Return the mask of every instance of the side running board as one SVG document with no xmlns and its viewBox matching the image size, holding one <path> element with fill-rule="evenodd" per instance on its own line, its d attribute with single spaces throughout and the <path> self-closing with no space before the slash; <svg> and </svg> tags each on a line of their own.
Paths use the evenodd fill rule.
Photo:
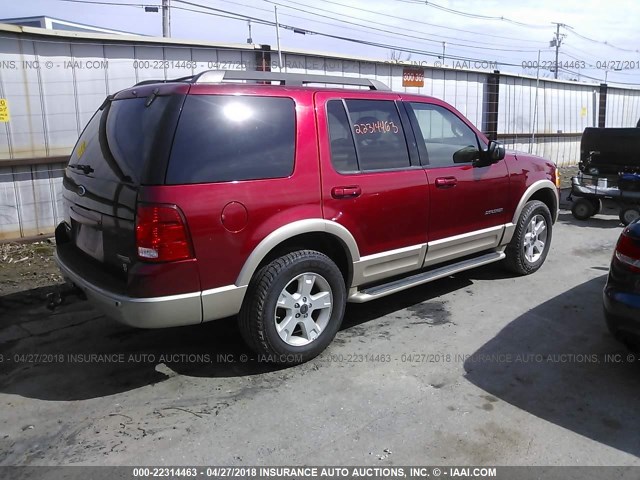
<svg viewBox="0 0 640 480">
<path fill-rule="evenodd" d="M 492 252 L 480 256 L 424 272 L 400 279 L 384 284 L 366 288 L 355 293 L 348 298 L 348 302 L 359 303 L 363 303 L 390 295 L 403 290 L 410 288 L 480 266 L 499 261 L 505 258 L 504 252 Z"/>
</svg>

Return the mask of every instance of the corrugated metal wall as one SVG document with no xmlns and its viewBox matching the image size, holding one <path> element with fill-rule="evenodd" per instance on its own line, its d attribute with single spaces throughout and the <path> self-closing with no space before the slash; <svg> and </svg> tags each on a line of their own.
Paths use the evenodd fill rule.
<svg viewBox="0 0 640 480">
<path fill-rule="evenodd" d="M 595 85 L 586 85 L 517 77 L 501 76 L 499 89 L 498 132 L 504 136 L 504 144 L 517 150 L 522 150 L 551 159 L 560 166 L 572 165 L 577 163 L 579 156 L 580 138 L 584 128 L 597 125 L 597 113 L 599 97 L 599 87 Z"/>
<path fill-rule="evenodd" d="M 640 118 L 640 91 L 628 89 L 615 89 L 609 88 L 607 94 L 606 123 L 605 127 L 631 127 L 635 126 Z"/>
<path fill-rule="evenodd" d="M 248 46 L 187 45 L 180 42 L 162 43 L 158 40 L 100 36 L 96 37 L 36 34 L 37 29 L 24 29 L 27 33 L 20 33 L 11 28 L 0 28 L 0 97 L 8 100 L 11 120 L 0 124 L 0 239 L 22 237 L 51 232 L 61 218 L 60 195 L 63 164 L 47 165 L 15 165 L 16 160 L 68 155 L 85 124 L 106 96 L 142 80 L 172 78 L 190 75 L 206 69 L 255 69 L 256 51 Z M 578 159 L 580 134 L 585 127 L 596 125 L 599 86 L 534 79 L 500 74 L 498 120 L 498 136 L 508 147 L 541 155 L 561 165 L 575 164 Z M 389 85 L 393 90 L 432 95 L 452 104 L 479 127 L 485 126 L 490 107 L 487 103 L 488 72 L 425 68 L 425 86 L 420 88 L 402 86 L 403 65 L 298 53 L 283 53 L 283 61 L 287 72 L 375 78 Z M 640 91 L 608 88 L 607 126 L 634 126 L 640 115 Z M 13 166 L 2 166 L 2 160 L 12 159 Z M 272 63 L 277 60 L 277 52 L 271 52 Z"/>
<path fill-rule="evenodd" d="M 51 233 L 55 227 L 63 218 L 62 207 L 62 176 L 65 164 L 58 164 L 4 167 L 0 166 L 0 240 L 22 238 Z"/>
</svg>

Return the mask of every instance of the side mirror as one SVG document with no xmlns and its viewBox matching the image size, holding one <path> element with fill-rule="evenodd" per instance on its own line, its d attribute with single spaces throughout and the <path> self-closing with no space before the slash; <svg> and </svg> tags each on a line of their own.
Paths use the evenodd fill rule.
<svg viewBox="0 0 640 480">
<path fill-rule="evenodd" d="M 495 162 L 497 162 L 505 158 L 506 153 L 504 145 L 503 145 L 498 142 L 494 141 L 490 141 L 488 146 L 487 151 L 489 158 Z"/>
<path fill-rule="evenodd" d="M 474 167 L 482 167 L 491 165 L 505 158 L 506 152 L 504 145 L 492 140 L 489 144 L 486 150 L 481 151 L 478 159 L 473 164 Z"/>
<path fill-rule="evenodd" d="M 470 163 L 480 158 L 480 152 L 477 147 L 473 146 L 468 146 L 454 152 L 453 157 L 453 162 L 457 164 L 458 163 Z"/>
</svg>

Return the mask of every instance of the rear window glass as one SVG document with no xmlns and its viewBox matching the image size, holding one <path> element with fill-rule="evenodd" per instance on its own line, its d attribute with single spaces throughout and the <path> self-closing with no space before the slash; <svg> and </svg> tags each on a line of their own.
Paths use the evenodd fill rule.
<svg viewBox="0 0 640 480">
<path fill-rule="evenodd" d="M 295 137 L 295 106 L 292 99 L 279 97 L 232 96 L 220 95 L 190 95 L 186 99 L 175 137 L 168 167 L 166 183 L 173 184 L 219 182 L 286 177 L 292 174 L 294 165 Z"/>
<path fill-rule="evenodd" d="M 395 103 L 391 101 L 365 100 L 346 100 L 347 106 L 355 137 L 358 158 L 360 169 L 364 171 L 373 170 L 407 168 L 411 165 L 407 146 L 401 122 Z"/>
<path fill-rule="evenodd" d="M 144 167 L 154 143 L 162 115 L 171 97 L 156 97 L 148 107 L 145 106 L 147 98 L 141 98 L 113 101 L 107 119 L 107 138 L 111 152 L 119 164 L 124 166 L 132 172 L 140 172 Z"/>
<path fill-rule="evenodd" d="M 146 98 L 125 99 L 112 101 L 102 110 L 97 111 L 84 130 L 70 158 L 70 165 L 79 164 L 93 168 L 92 176 L 119 181 L 139 182 L 149 159 L 157 160 L 155 151 L 159 148 L 158 143 L 164 136 L 168 107 L 175 101 L 173 97 L 156 97 L 149 106 L 145 106 Z"/>
</svg>

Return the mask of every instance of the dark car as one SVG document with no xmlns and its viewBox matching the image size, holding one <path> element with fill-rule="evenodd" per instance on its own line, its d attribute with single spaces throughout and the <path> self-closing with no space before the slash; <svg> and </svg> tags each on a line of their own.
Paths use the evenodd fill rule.
<svg viewBox="0 0 640 480">
<path fill-rule="evenodd" d="M 342 321 L 346 302 L 366 302 L 475 267 L 502 260 L 516 275 L 536 272 L 546 259 L 558 210 L 558 172 L 553 162 L 522 153 L 505 152 L 504 147 L 490 140 L 449 104 L 435 98 L 393 92 L 375 80 L 260 72 L 205 72 L 193 77 L 166 82 L 144 82 L 108 98 L 84 129 L 65 170 L 63 196 L 67 219 L 56 230 L 57 258 L 64 275 L 108 315 L 132 326 L 154 328 L 193 324 L 237 315 L 241 332 L 252 349 L 272 357 L 295 355 L 300 362 L 318 354 L 331 342 Z M 366 87 L 370 90 L 312 87 L 311 82 Z"/>
<path fill-rule="evenodd" d="M 612 260 L 609 274 L 603 297 L 604 308 L 607 324 L 611 332 L 618 338 L 636 346 L 640 345 L 640 218 L 624 229 L 617 243 Z"/>
</svg>

